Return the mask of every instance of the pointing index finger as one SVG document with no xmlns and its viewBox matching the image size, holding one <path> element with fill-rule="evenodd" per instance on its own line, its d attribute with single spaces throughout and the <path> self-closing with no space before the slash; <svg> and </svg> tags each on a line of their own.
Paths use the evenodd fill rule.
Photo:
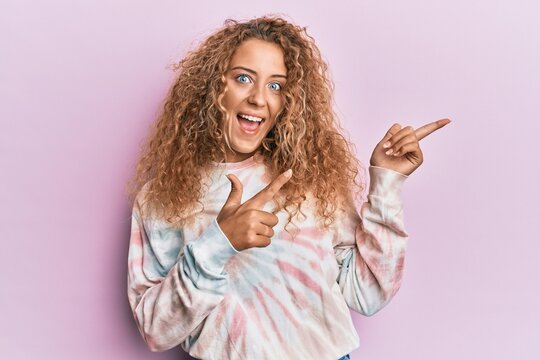
<svg viewBox="0 0 540 360">
<path fill-rule="evenodd" d="M 418 140 L 422 139 L 433 132 L 441 128 L 451 122 L 451 120 L 446 118 L 445 119 L 441 119 L 431 123 L 425 125 L 415 130 L 416 135 Z"/>
<path fill-rule="evenodd" d="M 277 194 L 284 184 L 290 180 L 292 174 L 292 170 L 290 169 L 279 175 L 277 178 L 276 178 L 262 190 L 250 199 L 246 201 L 252 206 L 249 207 L 261 208 Z"/>
</svg>

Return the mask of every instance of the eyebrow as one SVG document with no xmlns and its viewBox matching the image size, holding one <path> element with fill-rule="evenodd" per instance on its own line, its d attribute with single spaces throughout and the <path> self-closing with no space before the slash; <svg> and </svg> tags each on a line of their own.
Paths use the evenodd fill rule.
<svg viewBox="0 0 540 360">
<path fill-rule="evenodd" d="M 230 69 L 231 71 L 237 69 L 242 69 L 255 75 L 257 75 L 257 72 L 251 69 L 241 66 L 237 66 Z M 273 77 L 281 77 L 287 79 L 287 77 L 286 75 L 278 74 L 274 74 L 270 76 Z"/>
</svg>

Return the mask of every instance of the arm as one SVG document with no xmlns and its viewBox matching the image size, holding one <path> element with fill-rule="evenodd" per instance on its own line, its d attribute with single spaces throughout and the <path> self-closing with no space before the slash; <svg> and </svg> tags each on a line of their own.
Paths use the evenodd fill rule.
<svg viewBox="0 0 540 360">
<path fill-rule="evenodd" d="M 392 170 L 380 167 L 370 166 L 370 187 L 367 201 L 362 205 L 359 216 L 354 209 L 344 216 L 337 228 L 337 245 L 333 248 L 340 271 L 337 280 L 348 306 L 354 310 L 366 316 L 371 316 L 384 307 L 399 289 L 401 282 L 406 244 L 408 235 L 404 229 L 402 205 L 400 197 L 402 185 L 407 176 Z"/>
<path fill-rule="evenodd" d="M 184 243 L 181 231 L 168 229 L 158 228 L 153 221 L 142 218 L 139 201 L 135 201 L 132 217 L 132 224 L 128 260 L 128 298 L 139 330 L 151 351 L 164 351 L 176 346 L 186 339 L 191 333 L 223 299 L 228 283 L 228 275 L 223 270 L 225 263 L 238 252 L 232 247 L 214 219 L 198 239 L 186 245 L 183 254 L 179 254 Z"/>
</svg>

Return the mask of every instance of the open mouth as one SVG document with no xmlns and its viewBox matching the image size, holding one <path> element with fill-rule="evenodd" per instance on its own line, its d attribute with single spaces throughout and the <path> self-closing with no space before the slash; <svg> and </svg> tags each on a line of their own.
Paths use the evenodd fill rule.
<svg viewBox="0 0 540 360">
<path fill-rule="evenodd" d="M 240 116 L 242 115 L 238 113 L 236 117 L 240 127 L 243 131 L 249 134 L 253 134 L 257 132 L 258 128 L 264 123 L 265 119 L 264 118 L 258 122 L 257 119 L 252 118 L 247 120 L 246 116 Z"/>
</svg>

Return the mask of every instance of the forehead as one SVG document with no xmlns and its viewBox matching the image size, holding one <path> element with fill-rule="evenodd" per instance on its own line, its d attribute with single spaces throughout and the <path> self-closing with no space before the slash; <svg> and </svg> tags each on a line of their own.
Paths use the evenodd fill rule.
<svg viewBox="0 0 540 360">
<path fill-rule="evenodd" d="M 242 42 L 234 52 L 230 62 L 230 67 L 239 66 L 244 66 L 252 69 L 258 72 L 261 71 L 274 73 L 278 72 L 284 74 L 286 73 L 286 68 L 284 58 L 284 53 L 281 47 L 277 44 L 262 40 L 256 39 L 249 39 Z"/>
</svg>

